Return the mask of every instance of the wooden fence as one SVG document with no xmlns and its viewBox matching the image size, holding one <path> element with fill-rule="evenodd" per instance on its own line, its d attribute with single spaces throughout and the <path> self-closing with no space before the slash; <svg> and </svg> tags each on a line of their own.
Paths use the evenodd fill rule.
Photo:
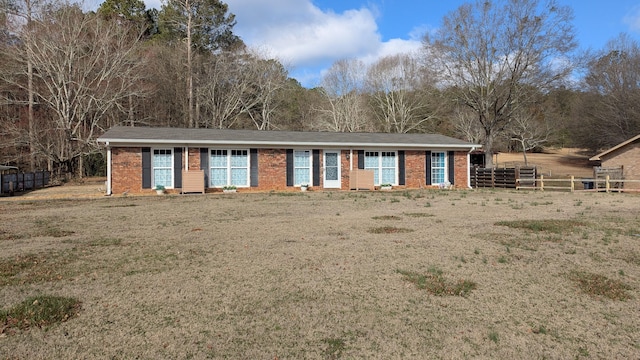
<svg viewBox="0 0 640 360">
<path fill-rule="evenodd" d="M 37 171 L 39 172 L 23 173 L 12 173 L 0 175 L 1 181 L 1 189 L 0 193 L 7 194 L 41 188 L 49 184 L 50 178 L 50 172 L 46 171 Z"/>
<path fill-rule="evenodd" d="M 636 186 L 628 188 L 623 187 L 625 183 L 630 184 L 640 183 L 640 180 L 622 179 L 622 168 L 594 168 L 594 178 L 587 179 L 583 178 L 576 179 L 573 175 L 569 178 L 546 178 L 542 175 L 537 176 L 535 167 L 480 168 L 475 166 L 471 171 L 471 186 L 474 188 L 505 188 L 539 190 L 567 190 L 572 192 L 577 191 L 611 192 L 640 191 L 640 187 Z"/>
<path fill-rule="evenodd" d="M 611 192 L 640 191 L 640 188 L 624 188 L 624 183 L 640 183 L 640 180 L 622 179 L 612 179 L 607 174 L 604 178 L 590 179 L 576 179 L 573 175 L 569 178 L 560 179 L 546 178 L 541 174 L 540 177 L 535 179 L 531 187 L 531 178 L 517 179 L 518 186 L 515 189 L 550 190 L 568 190 L 572 192 L 579 191 L 604 192 Z"/>
<path fill-rule="evenodd" d="M 474 167 L 471 171 L 471 186 L 474 188 L 513 188 L 529 186 L 535 186 L 536 171 L 536 167 L 492 168 L 486 168 Z"/>
</svg>

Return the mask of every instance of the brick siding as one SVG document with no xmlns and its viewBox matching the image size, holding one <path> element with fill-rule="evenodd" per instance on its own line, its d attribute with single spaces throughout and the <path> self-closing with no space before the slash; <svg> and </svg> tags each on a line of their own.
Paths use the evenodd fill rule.
<svg viewBox="0 0 640 360">
<path fill-rule="evenodd" d="M 625 179 L 634 180 L 640 180 L 640 143 L 636 142 L 637 143 L 632 143 L 609 154 L 602 159 L 601 164 L 604 167 L 616 167 L 623 166 L 623 175 Z M 624 189 L 640 189 L 640 183 L 633 183 L 629 182 L 624 184 Z"/>
<path fill-rule="evenodd" d="M 139 146 L 132 148 L 112 148 L 112 194 L 121 194 L 125 192 L 138 193 L 142 192 L 142 150 Z"/>
<path fill-rule="evenodd" d="M 468 182 L 468 172 L 467 167 L 469 166 L 468 161 L 467 152 L 459 151 L 454 153 L 454 188 L 468 188 L 470 184 Z"/>
<path fill-rule="evenodd" d="M 113 147 L 112 152 L 112 193 L 119 194 L 126 192 L 136 193 L 153 191 L 150 189 L 142 189 L 142 156 L 140 147 L 124 148 Z M 286 186 L 286 149 L 258 149 L 258 187 L 238 190 L 245 191 L 294 190 L 295 188 Z M 426 188 L 425 151 L 409 150 L 405 152 L 405 188 Z M 467 169 L 467 151 L 454 152 L 454 187 L 459 188 L 468 188 Z M 354 169 L 357 169 L 358 159 L 358 151 L 341 150 L 341 179 L 342 189 L 349 189 L 349 172 L 352 160 Z M 200 170 L 200 148 L 189 148 L 188 157 L 188 166 L 190 170 Z M 314 184 L 314 188 L 323 189 L 323 174 L 321 170 L 320 183 Z M 323 167 L 323 154 L 321 150 L 320 157 L 320 169 Z M 351 160 L 347 158 L 350 153 L 353 157 Z"/>
</svg>

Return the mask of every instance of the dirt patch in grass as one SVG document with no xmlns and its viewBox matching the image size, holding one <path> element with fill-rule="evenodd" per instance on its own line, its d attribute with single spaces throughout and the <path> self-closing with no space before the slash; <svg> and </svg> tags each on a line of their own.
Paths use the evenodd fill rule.
<svg viewBox="0 0 640 360">
<path fill-rule="evenodd" d="M 637 213 L 638 195 L 626 194 L 523 192 L 506 190 L 468 191 L 414 190 L 391 195 L 386 192 L 333 192 L 253 193 L 124 197 L 48 200 L 0 200 L 2 223 L 0 262 L 0 308 L 4 313 L 40 294 L 54 294 L 81 301 L 83 309 L 68 320 L 42 329 L 34 326 L 1 339 L 0 358 L 234 358 L 257 359 L 290 358 L 572 358 L 588 356 L 595 358 L 636 358 L 640 345 L 637 340 L 640 278 L 637 237 L 628 233 L 640 223 Z M 588 296 L 569 275 L 577 270 L 622 283 L 629 298 L 619 302 L 603 295 Z M 526 227 L 496 226 L 496 222 L 524 223 L 533 221 L 549 227 L 537 231 Z M 422 279 L 435 282 L 435 293 L 417 288 Z M 552 232 L 549 220 L 563 221 L 554 225 L 572 230 Z"/>
</svg>

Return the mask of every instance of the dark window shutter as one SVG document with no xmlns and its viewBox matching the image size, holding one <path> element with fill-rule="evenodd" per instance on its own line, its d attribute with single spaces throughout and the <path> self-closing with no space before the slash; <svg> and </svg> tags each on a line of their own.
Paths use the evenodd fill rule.
<svg viewBox="0 0 640 360">
<path fill-rule="evenodd" d="M 286 186 L 293 186 L 294 184 L 294 177 L 293 150 L 291 149 L 287 149 L 286 152 Z"/>
<path fill-rule="evenodd" d="M 182 148 L 178 147 L 177 147 L 173 149 L 174 153 L 174 187 L 177 188 L 182 188 Z"/>
<path fill-rule="evenodd" d="M 320 150 L 313 150 L 313 181 L 312 186 L 319 186 L 320 184 Z"/>
<path fill-rule="evenodd" d="M 209 152 L 208 148 L 200 148 L 200 169 L 205 171 L 204 172 L 204 181 L 205 187 L 209 187 Z"/>
<path fill-rule="evenodd" d="M 405 151 L 398 151 L 398 161 L 399 167 L 398 171 L 399 185 L 405 185 L 406 183 L 406 178 L 405 180 L 406 175 L 405 162 Z"/>
<path fill-rule="evenodd" d="M 144 147 L 142 150 L 142 189 L 151 189 L 151 149 L 148 147 Z"/>
<path fill-rule="evenodd" d="M 363 150 L 358 150 L 358 169 L 364 169 L 365 167 L 365 151 Z"/>
<path fill-rule="evenodd" d="M 455 160 L 454 151 L 449 151 L 448 154 L 448 180 L 452 185 L 454 184 L 455 172 Z"/>
<path fill-rule="evenodd" d="M 432 185 L 431 166 L 431 151 L 426 151 L 425 154 L 425 163 L 426 181 L 426 185 Z"/>
<path fill-rule="evenodd" d="M 253 187 L 257 187 L 259 186 L 259 182 L 258 161 L 258 149 L 250 149 L 250 186 Z"/>
</svg>

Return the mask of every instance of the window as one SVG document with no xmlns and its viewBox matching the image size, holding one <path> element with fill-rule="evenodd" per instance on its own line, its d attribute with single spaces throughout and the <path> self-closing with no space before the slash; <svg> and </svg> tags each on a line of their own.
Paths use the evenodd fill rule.
<svg viewBox="0 0 640 360">
<path fill-rule="evenodd" d="M 445 156 L 445 152 L 432 152 L 431 157 L 431 172 L 432 184 L 441 184 L 445 182 L 446 167 Z"/>
<path fill-rule="evenodd" d="M 244 187 L 248 186 L 249 180 L 249 163 L 248 150 L 235 150 L 217 149 L 210 152 L 210 182 L 212 187 L 221 187 L 229 185 L 234 185 L 240 187 Z"/>
<path fill-rule="evenodd" d="M 163 186 L 167 188 L 173 188 L 173 176 L 172 178 L 173 170 L 173 158 L 171 149 L 154 149 L 153 152 L 152 164 L 153 178 L 153 187 L 158 186 Z"/>
<path fill-rule="evenodd" d="M 397 185 L 397 171 L 396 173 L 397 165 L 396 152 L 392 151 L 383 152 L 377 151 L 366 151 L 365 156 L 364 165 L 365 169 L 372 170 L 374 171 L 374 185 L 387 184 Z"/>
<path fill-rule="evenodd" d="M 312 168 L 311 163 L 311 151 L 307 150 L 294 150 L 294 186 L 298 186 L 303 184 L 307 184 L 311 185 Z"/>
</svg>

